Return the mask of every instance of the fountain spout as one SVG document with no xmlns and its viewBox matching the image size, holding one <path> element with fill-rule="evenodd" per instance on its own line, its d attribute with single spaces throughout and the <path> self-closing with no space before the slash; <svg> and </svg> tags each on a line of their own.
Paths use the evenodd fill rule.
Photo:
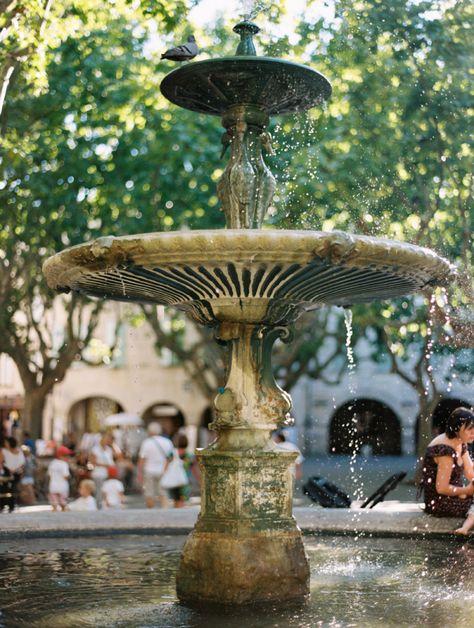
<svg viewBox="0 0 474 628">
<path fill-rule="evenodd" d="M 253 39 L 253 35 L 259 32 L 260 28 L 252 22 L 245 20 L 236 25 L 232 30 L 241 36 L 241 40 L 236 51 L 236 56 L 256 56 L 256 51 Z"/>
<path fill-rule="evenodd" d="M 261 30 L 252 22 L 245 20 L 236 25 L 233 29 L 241 38 L 234 56 L 188 64 L 167 75 L 161 85 L 161 91 L 171 102 L 195 111 L 221 116 L 225 131 L 222 137 L 222 157 L 230 147 L 229 161 L 217 185 L 217 192 L 226 221 L 226 226 L 231 229 L 257 229 L 261 227 L 272 202 L 276 188 L 276 180 L 264 160 L 263 153 L 272 154 L 271 137 L 267 130 L 270 115 L 306 110 L 327 100 L 331 92 L 330 84 L 324 76 L 312 69 L 292 62 L 257 55 L 252 36 Z"/>
</svg>

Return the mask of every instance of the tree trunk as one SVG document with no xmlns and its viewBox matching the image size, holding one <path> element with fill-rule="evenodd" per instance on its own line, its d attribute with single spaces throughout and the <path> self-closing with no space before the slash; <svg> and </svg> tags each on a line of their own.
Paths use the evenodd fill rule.
<svg viewBox="0 0 474 628">
<path fill-rule="evenodd" d="M 28 431 L 33 439 L 40 438 L 42 435 L 42 422 L 47 396 L 51 390 L 40 387 L 36 387 L 29 390 L 25 388 L 25 395 L 24 408 L 22 414 L 21 424 L 23 432 Z"/>
<path fill-rule="evenodd" d="M 1 73 L 0 80 L 0 116 L 1 116 L 3 108 L 5 102 L 6 94 L 10 81 L 12 75 L 15 69 L 15 65 L 11 65 L 4 68 Z"/>
<path fill-rule="evenodd" d="M 417 444 L 417 467 L 415 475 L 415 480 L 418 485 L 421 480 L 422 474 L 422 461 L 424 457 L 427 446 L 433 438 L 432 416 L 435 409 L 442 396 L 436 393 L 430 400 L 426 398 L 424 389 L 418 390 L 418 394 L 420 405 Z"/>
</svg>

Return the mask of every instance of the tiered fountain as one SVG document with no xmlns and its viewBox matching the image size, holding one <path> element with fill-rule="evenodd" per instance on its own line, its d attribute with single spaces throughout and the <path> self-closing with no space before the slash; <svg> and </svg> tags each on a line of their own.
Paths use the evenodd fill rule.
<svg viewBox="0 0 474 628">
<path fill-rule="evenodd" d="M 242 37 L 235 56 L 190 63 L 164 77 L 161 92 L 174 104 L 202 113 L 222 116 L 224 149 L 230 148 L 230 159 L 217 188 L 227 224 L 226 230 L 157 233 L 119 237 L 107 237 L 66 250 L 45 261 L 44 271 L 50 286 L 60 291 L 74 291 L 103 298 L 170 305 L 183 310 L 197 322 L 214 328 L 216 338 L 230 347 L 226 386 L 215 398 L 216 419 L 210 426 L 218 435 L 214 443 L 197 453 L 203 470 L 201 512 L 195 528 L 185 545 L 177 577 L 177 594 L 183 602 L 245 603 L 253 601 L 298 599 L 309 593 L 309 569 L 300 532 L 292 515 L 292 465 L 297 454 L 277 450 L 270 437 L 273 430 L 291 422 L 291 399 L 273 379 L 270 358 L 275 339 L 291 340 L 291 325 L 301 313 L 327 304 L 344 306 L 407 294 L 431 285 L 444 283 L 453 269 L 448 262 L 429 250 L 394 241 L 331 232 L 260 230 L 275 189 L 275 180 L 262 158 L 262 151 L 271 152 L 271 138 L 266 129 L 270 115 L 303 111 L 320 104 L 330 96 L 331 88 L 325 77 L 311 68 L 278 59 L 257 56 L 251 36 L 259 30 L 251 22 L 242 22 L 233 29 Z"/>
</svg>

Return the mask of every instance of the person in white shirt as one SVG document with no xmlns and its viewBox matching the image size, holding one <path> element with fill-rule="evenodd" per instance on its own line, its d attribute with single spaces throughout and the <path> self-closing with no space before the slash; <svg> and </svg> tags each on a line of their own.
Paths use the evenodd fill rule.
<svg viewBox="0 0 474 628">
<path fill-rule="evenodd" d="M 91 476 L 95 483 L 97 502 L 97 508 L 101 507 L 102 486 L 108 475 L 108 468 L 114 465 L 113 451 L 111 445 L 113 440 L 111 435 L 107 433 L 103 433 L 99 443 L 93 447 L 90 453 L 90 461 L 94 467 Z"/>
<path fill-rule="evenodd" d="M 282 432 L 277 432 L 274 436 L 274 441 L 276 444 L 278 449 L 286 451 L 291 451 L 296 452 L 298 456 L 295 461 L 294 465 L 292 465 L 292 471 L 294 479 L 298 480 L 302 479 L 302 465 L 304 458 L 300 450 L 297 445 L 287 440 L 287 436 L 284 431 L 280 431 Z"/>
<path fill-rule="evenodd" d="M 80 497 L 75 500 L 68 505 L 68 510 L 75 511 L 96 511 L 97 509 L 96 501 L 94 497 L 95 487 L 94 481 L 89 479 L 85 479 L 80 482 L 79 489 L 79 493 Z"/>
<path fill-rule="evenodd" d="M 118 478 L 118 469 L 114 466 L 108 467 L 108 479 L 103 482 L 102 489 L 102 500 L 103 508 L 108 509 L 118 509 L 123 507 L 124 497 L 124 487 L 122 482 Z"/>
<path fill-rule="evenodd" d="M 69 483 L 70 471 L 69 466 L 65 458 L 72 453 L 67 447 L 59 446 L 56 450 L 56 458 L 49 464 L 48 469 L 49 482 L 48 493 L 48 499 L 53 511 L 57 511 L 59 508 L 64 511 L 66 509 L 67 499 L 69 495 Z"/>
<path fill-rule="evenodd" d="M 155 498 L 158 497 L 160 506 L 165 509 L 168 504 L 167 495 L 167 491 L 161 487 L 161 478 L 170 460 L 174 457 L 175 450 L 171 441 L 161 435 L 161 425 L 156 422 L 151 422 L 148 426 L 148 437 L 142 442 L 139 452 L 137 476 L 138 483 L 143 486 L 145 498 L 146 508 L 153 508 L 155 505 Z"/>
</svg>

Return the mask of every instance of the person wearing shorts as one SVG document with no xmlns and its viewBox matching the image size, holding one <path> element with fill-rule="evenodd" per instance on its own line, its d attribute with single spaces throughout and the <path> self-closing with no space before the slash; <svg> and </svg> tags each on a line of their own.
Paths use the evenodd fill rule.
<svg viewBox="0 0 474 628">
<path fill-rule="evenodd" d="M 161 478 L 166 468 L 169 461 L 173 458 L 174 452 L 174 448 L 172 442 L 161 435 L 161 426 L 158 422 L 153 422 L 148 425 L 148 436 L 141 445 L 138 460 L 138 483 L 143 486 L 146 508 L 154 508 L 157 498 L 162 509 L 168 506 L 167 491 L 161 487 Z"/>
</svg>

